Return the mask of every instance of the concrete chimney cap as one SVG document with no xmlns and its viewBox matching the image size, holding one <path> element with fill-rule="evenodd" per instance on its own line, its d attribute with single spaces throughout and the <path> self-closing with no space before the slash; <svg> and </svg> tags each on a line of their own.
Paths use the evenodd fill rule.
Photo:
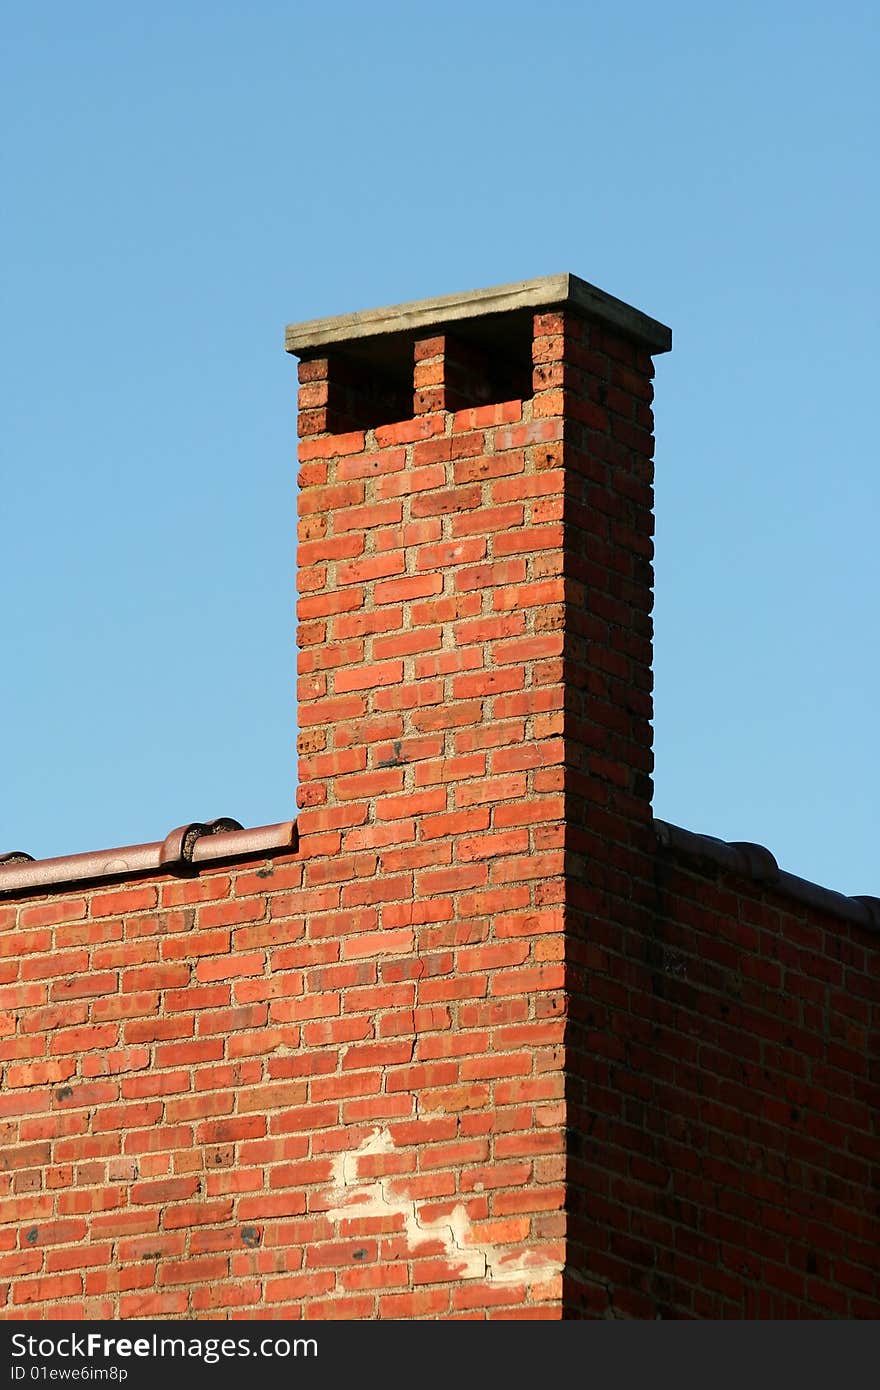
<svg viewBox="0 0 880 1390">
<path fill-rule="evenodd" d="M 323 348 L 342 345 L 359 339 L 406 333 L 428 336 L 448 325 L 526 310 L 576 309 L 614 329 L 654 355 L 671 349 L 671 330 L 658 321 L 568 272 L 504 285 L 287 325 L 285 341 L 286 351 L 299 356 L 316 355 Z"/>
</svg>

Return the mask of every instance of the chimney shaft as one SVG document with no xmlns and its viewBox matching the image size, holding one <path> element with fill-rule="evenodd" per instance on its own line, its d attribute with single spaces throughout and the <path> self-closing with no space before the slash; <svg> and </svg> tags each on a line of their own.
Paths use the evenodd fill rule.
<svg viewBox="0 0 880 1390">
<path fill-rule="evenodd" d="M 549 828 L 566 824 L 569 850 L 588 856 L 594 840 L 628 842 L 632 826 L 650 822 L 651 710 L 652 353 L 668 350 L 671 336 L 663 326 L 573 276 L 566 275 L 289 327 L 286 347 L 300 359 L 299 686 L 299 836 L 338 835 L 341 850 L 418 845 L 416 891 L 429 891 L 441 865 L 457 865 L 461 853 L 490 858 L 515 841 L 539 860 L 543 844 L 561 850 Z M 459 882 L 478 878 L 469 859 Z"/>
</svg>

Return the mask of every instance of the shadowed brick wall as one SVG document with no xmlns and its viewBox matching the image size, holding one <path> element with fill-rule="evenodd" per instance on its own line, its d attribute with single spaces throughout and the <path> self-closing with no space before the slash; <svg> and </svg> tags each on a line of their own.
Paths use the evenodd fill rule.
<svg viewBox="0 0 880 1390">
<path fill-rule="evenodd" d="M 567 1093 L 570 1142 L 567 1305 L 589 1316 L 736 1318 L 880 1317 L 878 1278 L 878 1006 L 880 960 L 876 931 L 712 864 L 711 843 L 682 852 L 660 850 L 644 862 L 645 879 L 621 886 L 625 902 L 604 893 L 579 927 L 570 1008 Z"/>
<path fill-rule="evenodd" d="M 145 868 L 0 864 L 0 1168 L 5 1188 L 0 1229 L 0 1303 L 5 1317 L 767 1317 L 876 1316 L 877 914 L 869 902 L 789 893 L 759 857 L 656 824 L 651 817 L 651 357 L 669 345 L 666 330 L 569 276 L 521 287 L 295 329 L 290 346 L 300 357 L 298 808 L 297 824 L 256 844 L 244 830 L 217 836 L 215 850 L 171 863 L 156 846 L 138 847 Z"/>
</svg>

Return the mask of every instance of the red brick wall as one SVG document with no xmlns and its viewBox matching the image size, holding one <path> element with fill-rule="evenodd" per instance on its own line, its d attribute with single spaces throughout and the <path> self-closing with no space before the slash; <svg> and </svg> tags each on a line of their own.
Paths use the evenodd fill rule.
<svg viewBox="0 0 880 1390">
<path fill-rule="evenodd" d="M 299 850 L 178 879 L 168 876 L 19 897 L 0 906 L 0 1170 L 7 1185 L 0 1236 L 3 1317 L 256 1317 L 865 1316 L 878 1305 L 866 1256 L 875 1212 L 868 1194 L 875 1132 L 868 1050 L 878 971 L 869 934 L 760 903 L 753 883 L 721 883 L 657 850 L 651 818 L 651 357 L 625 337 L 569 311 L 535 315 L 533 396 L 464 407 L 497 388 L 493 361 L 444 333 L 413 343 L 413 417 L 367 428 L 363 411 L 379 409 L 350 365 L 318 356 L 301 363 L 299 576 Z"/>
<path fill-rule="evenodd" d="M 878 1196 L 878 995 L 880 960 L 877 935 L 741 878 L 666 852 L 644 858 L 644 878 L 629 884 L 625 914 L 607 898 L 583 931 L 582 962 L 571 1006 L 568 1099 L 571 1151 L 568 1196 L 571 1276 L 566 1282 L 567 1305 L 587 1316 L 812 1319 L 825 1317 L 876 1318 L 880 1315 Z"/>
</svg>

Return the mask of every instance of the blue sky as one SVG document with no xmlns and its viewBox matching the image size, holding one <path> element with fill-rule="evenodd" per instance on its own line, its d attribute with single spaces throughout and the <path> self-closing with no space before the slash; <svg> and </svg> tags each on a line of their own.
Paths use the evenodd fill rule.
<svg viewBox="0 0 880 1390">
<path fill-rule="evenodd" d="M 874 4 L 560 4 L 165 3 L 46 3 L 4 7 L 0 91 L 4 137 L 2 408 L 0 592 L 3 600 L 1 852 L 21 848 L 39 857 L 163 837 L 174 824 L 224 814 L 254 825 L 292 816 L 295 796 L 294 615 L 295 363 L 281 351 L 285 322 L 570 270 L 671 325 L 675 346 L 657 370 L 656 814 L 698 832 L 766 843 L 786 869 L 845 892 L 880 894 L 877 833 L 880 550 L 877 415 L 880 13 Z"/>
</svg>

